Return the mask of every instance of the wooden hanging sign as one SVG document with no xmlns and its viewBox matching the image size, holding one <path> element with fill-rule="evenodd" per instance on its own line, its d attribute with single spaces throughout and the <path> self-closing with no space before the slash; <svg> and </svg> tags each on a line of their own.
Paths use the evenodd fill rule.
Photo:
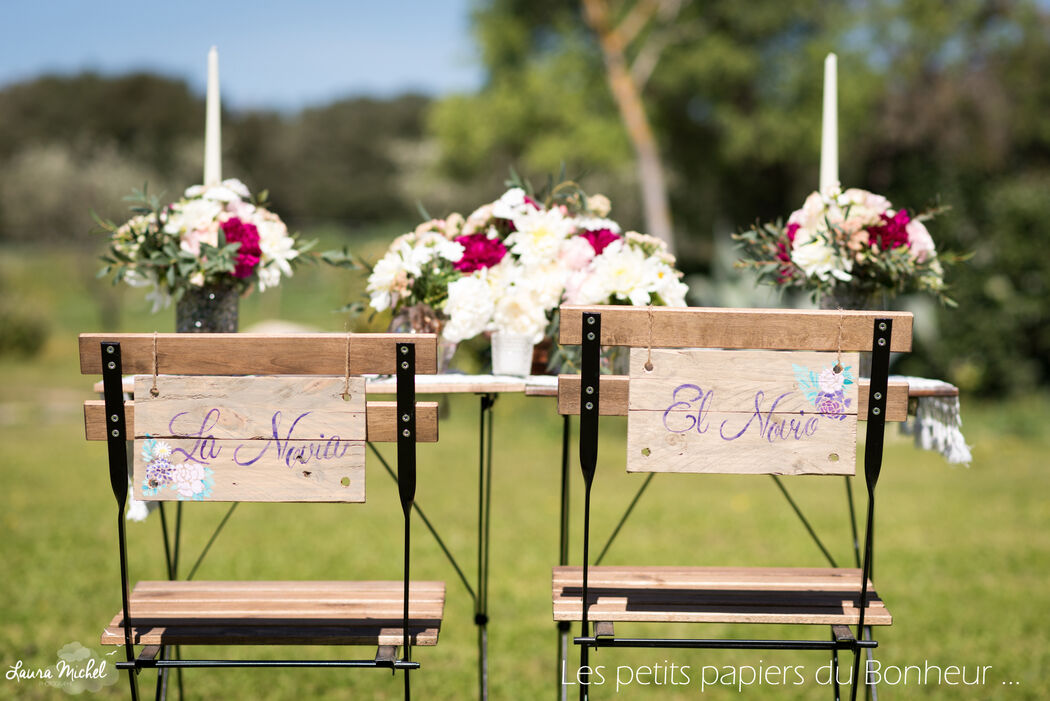
<svg viewBox="0 0 1050 701">
<path fill-rule="evenodd" d="M 841 372 L 835 372 L 837 353 L 802 351 L 732 351 L 701 349 L 652 349 L 650 371 L 645 368 L 650 352 L 645 348 L 631 350 L 628 416 L 628 472 L 679 472 L 757 474 L 854 474 L 856 461 L 857 385 L 858 353 L 841 353 Z"/>
<path fill-rule="evenodd" d="M 364 470 L 366 427 L 365 379 L 350 378 L 348 398 L 344 399 L 345 377 L 252 377 L 160 376 L 157 397 L 151 394 L 153 376 L 135 376 L 134 495 L 141 500 L 364 502 L 365 498 Z"/>
</svg>

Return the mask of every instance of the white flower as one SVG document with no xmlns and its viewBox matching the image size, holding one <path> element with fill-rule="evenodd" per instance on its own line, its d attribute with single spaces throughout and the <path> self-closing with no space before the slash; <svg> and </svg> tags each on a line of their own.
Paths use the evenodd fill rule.
<svg viewBox="0 0 1050 701">
<path fill-rule="evenodd" d="M 520 286 L 527 288 L 538 306 L 545 310 L 551 310 L 559 305 L 563 296 L 569 272 L 570 271 L 557 261 L 551 261 L 539 265 L 522 267 L 521 275 L 522 279 Z"/>
<path fill-rule="evenodd" d="M 514 223 L 517 230 L 508 236 L 505 242 L 511 252 L 518 257 L 526 267 L 544 263 L 556 259 L 562 245 L 574 230 L 572 220 L 566 218 L 559 209 L 543 211 L 536 210 L 514 217 Z"/>
<path fill-rule="evenodd" d="M 658 294 L 662 302 L 669 307 L 686 307 L 686 298 L 688 291 L 688 286 L 680 280 L 679 273 L 662 263 L 656 270 L 657 280 L 653 291 Z"/>
<path fill-rule="evenodd" d="M 819 387 L 822 392 L 829 393 L 834 393 L 844 388 L 845 373 L 836 373 L 830 368 L 826 368 L 820 374 L 818 378 Z"/>
<path fill-rule="evenodd" d="M 250 199 L 250 192 L 246 186 L 239 180 L 235 178 L 232 178 L 222 181 L 222 186 L 229 190 L 242 199 Z"/>
<path fill-rule="evenodd" d="M 204 466 L 198 463 L 192 462 L 186 462 L 175 467 L 175 480 L 179 495 L 185 498 L 191 498 L 200 493 L 204 492 L 205 487 L 202 481 L 206 478 Z"/>
<path fill-rule="evenodd" d="M 278 218 L 256 219 L 252 222 L 256 225 L 260 238 L 260 250 L 262 254 L 262 262 L 266 264 L 272 261 L 276 264 L 275 273 L 277 278 L 270 284 L 263 284 L 260 277 L 260 290 L 277 284 L 281 273 L 291 277 L 292 271 L 289 261 L 297 257 L 299 252 L 294 249 L 294 240 L 288 234 L 287 228 Z"/>
<path fill-rule="evenodd" d="M 152 449 L 152 456 L 155 458 L 160 458 L 165 459 L 169 458 L 172 453 L 172 449 L 170 445 L 162 441 L 154 441 Z"/>
<path fill-rule="evenodd" d="M 194 199 L 176 204 L 165 225 L 165 232 L 172 234 L 181 234 L 187 231 L 205 228 L 215 220 L 223 210 L 221 204 L 213 201 L 202 199 Z"/>
<path fill-rule="evenodd" d="M 188 280 L 189 284 L 193 286 L 200 287 L 204 286 L 205 278 L 203 272 L 197 271 L 190 276 Z"/>
<path fill-rule="evenodd" d="M 526 195 L 523 189 L 519 188 L 512 188 L 503 194 L 497 201 L 492 204 L 491 212 L 492 216 L 503 219 L 512 219 L 529 211 L 531 207 L 525 200 Z M 475 217 L 472 213 L 471 218 Z"/>
<path fill-rule="evenodd" d="M 259 287 L 260 291 L 264 291 L 269 288 L 277 286 L 280 281 L 280 271 L 275 265 L 261 266 L 256 269 L 258 277 Z"/>
<path fill-rule="evenodd" d="M 629 301 L 631 305 L 645 305 L 650 302 L 652 293 L 660 279 L 660 261 L 647 256 L 639 249 L 624 245 L 623 241 L 615 241 L 593 260 L 590 269 L 590 274 L 582 284 L 576 296 L 581 304 L 597 304 L 606 303 L 611 296 Z"/>
<path fill-rule="evenodd" d="M 613 220 L 602 218 L 578 218 L 575 222 L 578 230 L 585 231 L 598 231 L 603 229 L 607 229 L 617 234 L 621 233 L 621 228 L 619 224 Z"/>
<path fill-rule="evenodd" d="M 465 251 L 463 245 L 455 241 L 444 238 L 435 244 L 435 248 L 438 255 L 448 261 L 454 263 L 460 261 Z"/>
<path fill-rule="evenodd" d="M 393 294 L 396 280 L 403 269 L 403 259 L 397 250 L 389 252 L 375 264 L 367 282 L 366 290 L 370 296 L 370 304 L 376 311 L 381 312 L 393 305 Z"/>
<path fill-rule="evenodd" d="M 492 327 L 496 331 L 522 334 L 530 336 L 533 344 L 539 342 L 542 338 L 548 323 L 546 312 L 543 306 L 537 303 L 531 290 L 524 286 L 513 286 L 497 299 L 495 308 Z"/>
<path fill-rule="evenodd" d="M 495 305 L 489 285 L 483 276 L 470 275 L 451 282 L 448 286 L 448 295 L 444 310 L 449 319 L 444 328 L 443 336 L 449 341 L 459 342 L 477 335 L 486 329 L 492 317 Z"/>
<path fill-rule="evenodd" d="M 850 271 L 852 264 L 851 260 L 847 257 L 840 256 L 828 241 L 827 236 L 807 227 L 800 227 L 797 231 L 795 239 L 792 246 L 791 259 L 808 276 L 814 276 L 823 281 L 828 280 L 830 276 L 843 281 L 851 280 Z"/>
</svg>

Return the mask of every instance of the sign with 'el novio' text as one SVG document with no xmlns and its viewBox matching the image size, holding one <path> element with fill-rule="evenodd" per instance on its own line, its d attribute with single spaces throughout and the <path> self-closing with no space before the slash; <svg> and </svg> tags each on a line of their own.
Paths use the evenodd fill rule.
<svg viewBox="0 0 1050 701">
<path fill-rule="evenodd" d="M 757 474 L 855 474 L 856 452 L 858 354 L 799 351 L 730 351 L 699 349 L 660 349 L 651 351 L 651 369 L 645 369 L 650 353 L 645 349 L 633 349 L 631 354 L 628 417 L 628 471 Z"/>
<path fill-rule="evenodd" d="M 366 427 L 365 379 L 350 379 L 348 396 L 344 398 L 345 377 L 246 377 L 160 376 L 157 396 L 151 395 L 152 376 L 135 377 L 134 496 L 141 500 L 363 502 L 365 498 L 364 470 Z"/>
</svg>

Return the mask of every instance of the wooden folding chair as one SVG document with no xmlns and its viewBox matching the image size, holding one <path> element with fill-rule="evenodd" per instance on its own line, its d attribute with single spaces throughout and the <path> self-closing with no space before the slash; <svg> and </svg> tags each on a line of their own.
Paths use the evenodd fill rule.
<svg viewBox="0 0 1050 701">
<path fill-rule="evenodd" d="M 559 377 L 559 413 L 580 415 L 579 453 L 585 488 L 582 567 L 555 567 L 553 574 L 553 609 L 555 621 L 581 621 L 581 632 L 574 642 L 581 647 L 580 697 L 589 698 L 588 653 L 594 647 L 830 650 L 838 699 L 838 651 L 852 651 L 854 658 L 851 698 L 857 697 L 861 651 L 878 645 L 863 634 L 869 625 L 890 625 L 892 618 L 871 583 L 875 488 L 881 467 L 885 421 L 906 419 L 907 386 L 887 383 L 890 351 L 910 351 L 912 315 L 898 312 L 689 309 L 566 306 L 561 309 L 561 344 L 582 344 L 582 374 Z M 855 472 L 858 417 L 867 420 L 863 462 L 868 504 L 861 568 L 592 566 L 589 551 L 591 497 L 598 447 L 598 417 L 604 415 L 628 416 L 627 465 L 629 472 L 676 472 L 791 475 L 851 475 Z M 616 636 L 613 623 L 624 622 L 757 623 L 831 626 L 831 638 L 815 640 L 633 638 Z M 630 376 L 600 376 L 601 346 L 630 346 Z M 859 350 L 871 352 L 871 380 L 859 378 Z"/>
<path fill-rule="evenodd" d="M 420 666 L 411 658 L 411 645 L 436 645 L 443 614 L 444 582 L 409 580 L 410 515 L 415 492 L 416 441 L 437 441 L 437 403 L 415 401 L 415 374 L 436 372 L 436 336 L 428 335 L 362 334 L 311 334 L 272 336 L 244 334 L 83 334 L 79 341 L 82 373 L 102 374 L 105 399 L 84 404 L 87 439 L 107 440 L 111 486 L 116 499 L 122 609 L 105 628 L 100 642 L 124 647 L 126 658 L 115 666 L 128 670 L 133 700 L 138 698 L 137 675 L 145 668 L 159 669 L 157 696 L 161 696 L 165 672 L 173 668 L 268 667 L 384 668 L 403 671 L 405 698 L 410 694 L 409 671 Z M 127 446 L 134 439 L 134 490 L 137 499 L 171 501 L 284 502 L 364 502 L 364 442 L 397 442 L 398 491 L 404 520 L 403 579 L 394 581 L 141 581 L 130 591 L 124 513 L 128 495 Z M 169 646 L 190 645 L 376 645 L 375 659 L 299 660 L 222 659 L 172 659 Z M 397 402 L 366 401 L 364 373 L 397 374 Z M 123 374 L 135 374 L 135 402 L 125 402 L 121 387 Z"/>
</svg>

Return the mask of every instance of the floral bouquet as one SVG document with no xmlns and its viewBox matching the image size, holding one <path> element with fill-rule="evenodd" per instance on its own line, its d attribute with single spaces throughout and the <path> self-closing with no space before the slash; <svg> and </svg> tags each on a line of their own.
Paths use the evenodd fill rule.
<svg viewBox="0 0 1050 701">
<path fill-rule="evenodd" d="M 882 294 L 892 295 L 909 292 L 932 293 L 948 306 L 956 305 L 946 294 L 943 264 L 959 260 L 955 255 L 938 255 L 925 223 L 944 210 L 935 209 L 913 216 L 905 209 L 895 209 L 885 197 L 855 188 L 842 191 L 837 187 L 826 193 L 812 192 L 801 208 L 791 214 L 785 226 L 779 222 L 760 225 L 734 236 L 746 256 L 738 265 L 756 269 L 762 281 L 781 288 L 796 287 L 812 292 L 815 300 L 848 300 L 848 306 L 863 306 L 865 301 Z"/>
<path fill-rule="evenodd" d="M 152 287 L 148 297 L 155 312 L 180 299 L 190 290 L 218 284 L 231 286 L 242 294 L 256 284 L 261 291 L 279 284 L 282 275 L 292 276 L 292 266 L 300 254 L 309 249 L 312 244 L 301 244 L 276 214 L 266 209 L 266 192 L 254 200 L 245 185 L 236 179 L 228 179 L 217 185 L 189 187 L 180 201 L 162 207 L 157 198 L 148 196 L 144 189 L 131 195 L 133 218 L 118 226 L 105 220 L 97 222 L 112 237 L 100 277 L 115 271 L 114 283 L 122 280 L 135 287 Z"/>
<path fill-rule="evenodd" d="M 390 308 L 398 315 L 408 310 L 431 323 L 415 330 L 440 331 L 445 341 L 459 342 L 489 331 L 523 334 L 538 342 L 545 336 L 560 304 L 622 304 L 684 306 L 687 288 L 661 240 L 633 232 L 624 233 L 616 222 L 607 218 L 611 204 L 603 195 L 588 196 L 573 183 L 567 182 L 554 187 L 546 198 L 527 193 L 524 187 L 513 186 L 496 201 L 482 206 L 467 217 L 454 213 L 444 219 L 427 221 L 394 241 L 383 258 L 374 266 L 367 285 L 371 308 L 380 312 Z"/>
</svg>

